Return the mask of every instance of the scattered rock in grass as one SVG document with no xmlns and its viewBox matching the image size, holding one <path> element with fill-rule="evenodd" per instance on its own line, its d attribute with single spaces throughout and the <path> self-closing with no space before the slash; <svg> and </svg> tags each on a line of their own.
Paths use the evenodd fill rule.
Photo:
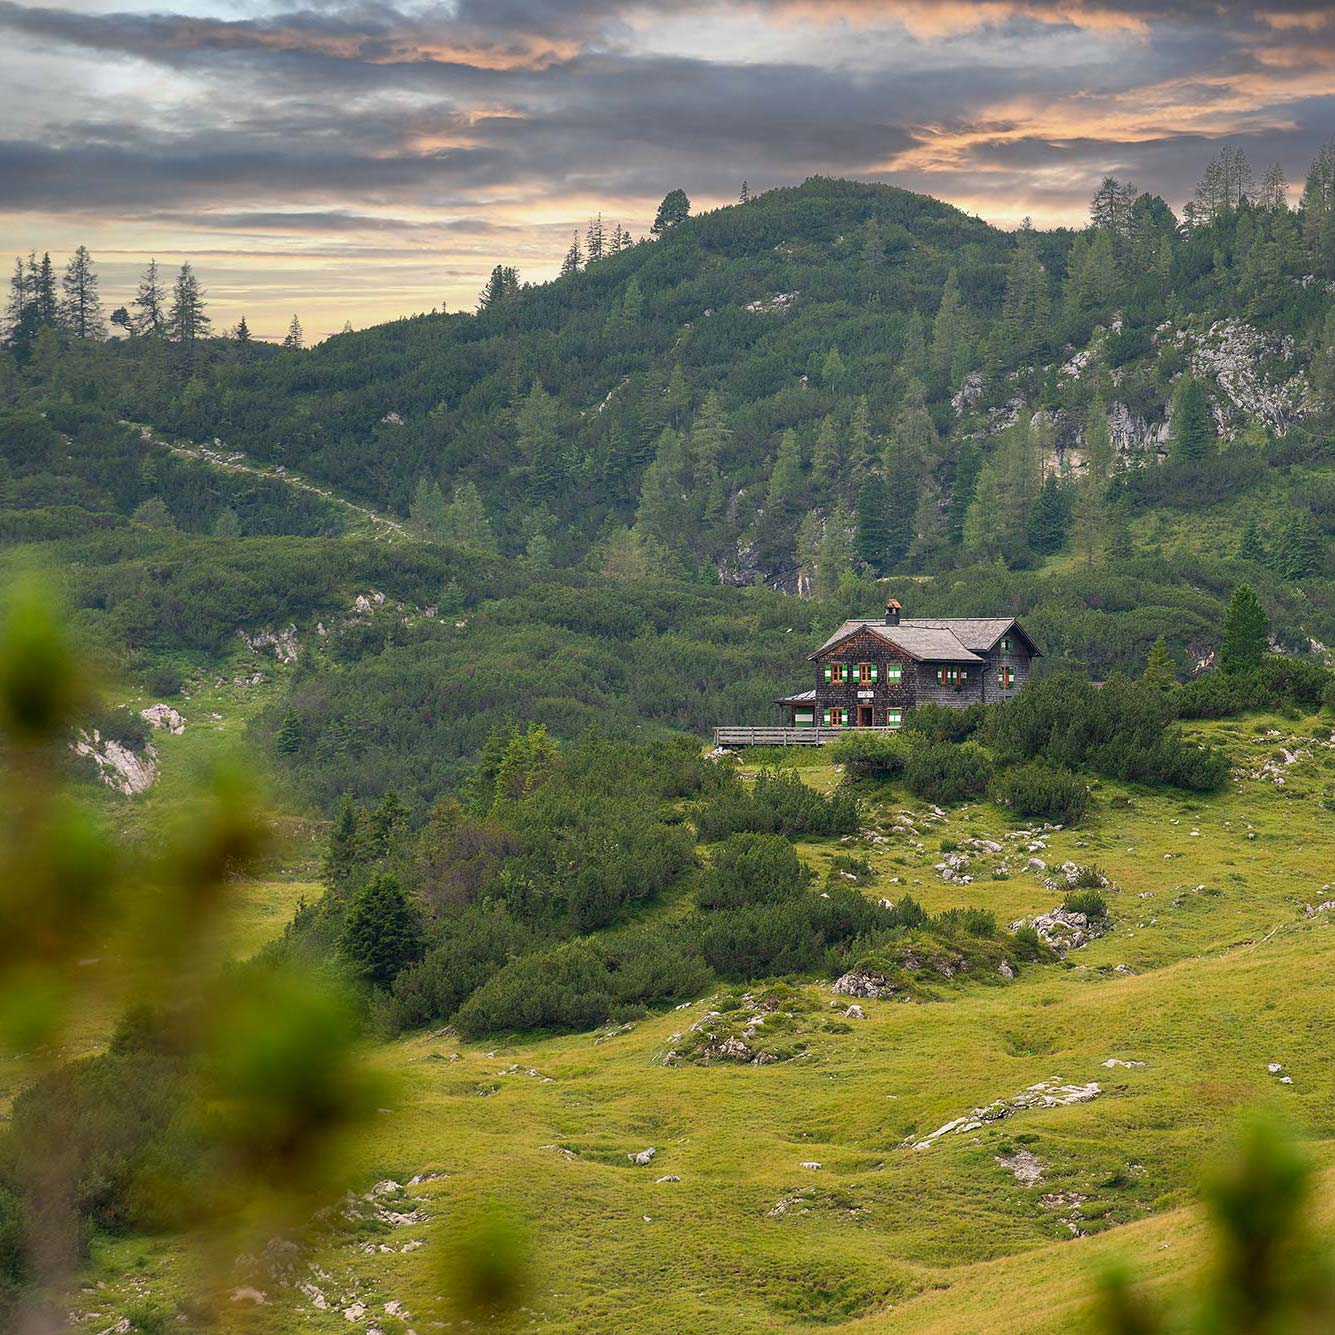
<svg viewBox="0 0 1335 1335">
<path fill-rule="evenodd" d="M 1059 906 L 1045 914 L 1040 915 L 1031 920 L 1023 919 L 1011 924 L 1012 933 L 1022 927 L 1031 926 L 1044 944 L 1049 946 L 1062 956 L 1105 934 L 1111 928 L 1107 918 L 1092 919 L 1083 913 L 1071 911 Z"/>
<path fill-rule="evenodd" d="M 577 1157 L 575 1152 L 566 1147 L 555 1144 L 548 1144 L 540 1147 L 545 1150 L 555 1153 L 564 1159 L 573 1161 Z"/>
<path fill-rule="evenodd" d="M 1081 1207 L 1091 1198 L 1074 1191 L 1061 1191 L 1043 1194 L 1040 1198 L 1040 1203 L 1044 1208 L 1060 1213 L 1062 1221 L 1074 1236 L 1087 1236 L 1087 1232 L 1081 1225 Z"/>
<path fill-rule="evenodd" d="M 926 1149 L 943 1136 L 977 1130 L 989 1123 L 1006 1119 L 1020 1112 L 1041 1108 L 1051 1108 L 1092 1101 L 1104 1091 L 1096 1081 L 1081 1085 L 1065 1083 L 1059 1076 L 1037 1083 L 1011 1098 L 997 1101 L 950 1121 L 920 1140 L 903 1142 L 902 1148 Z"/>
<path fill-rule="evenodd" d="M 232 1290 L 229 1296 L 232 1302 L 247 1302 L 257 1305 L 264 1305 L 267 1301 L 265 1294 L 256 1288 L 249 1286 L 240 1286 Z"/>
<path fill-rule="evenodd" d="M 846 1018 L 858 1020 L 865 1020 L 867 1017 L 866 1013 L 860 1005 L 854 1004 L 848 1007 L 844 1014 Z"/>
<path fill-rule="evenodd" d="M 998 974 L 1005 980 L 1010 981 L 1014 979 L 1015 973 L 1013 967 L 1004 959 L 998 964 Z"/>
<path fill-rule="evenodd" d="M 800 1162 L 800 1168 L 811 1170 L 820 1170 L 823 1164 L 813 1161 Z"/>
<path fill-rule="evenodd" d="M 1142 1068 L 1146 1066 L 1145 1061 L 1135 1060 L 1128 1060 L 1112 1057 L 1103 1062 L 1104 1068 Z"/>
<path fill-rule="evenodd" d="M 877 999 L 894 995 L 899 990 L 899 986 L 881 973 L 865 966 L 861 966 L 841 976 L 832 986 L 833 991 L 841 995 L 866 999 Z"/>
<path fill-rule="evenodd" d="M 250 633 L 238 627 L 236 634 L 252 652 L 260 653 L 270 648 L 279 662 L 286 664 L 295 663 L 298 659 L 300 648 L 295 625 L 290 625 L 284 629 L 276 630 L 265 629 Z"/>
<path fill-rule="evenodd" d="M 185 731 L 185 720 L 177 710 L 163 703 L 156 703 L 140 711 L 140 716 L 153 727 L 178 736 Z"/>
<path fill-rule="evenodd" d="M 1030 1188 L 1042 1178 L 1045 1167 L 1035 1154 L 1025 1148 L 1019 1148 L 1012 1151 L 995 1156 L 995 1161 L 1011 1172 L 1017 1181 L 1026 1188 Z"/>
<path fill-rule="evenodd" d="M 668 1174 L 656 1179 L 656 1184 L 671 1183 L 677 1183 L 681 1181 L 680 1176 L 675 1174 Z"/>
<path fill-rule="evenodd" d="M 408 1182 L 408 1186 L 417 1186 L 446 1179 L 451 1175 L 443 1171 L 427 1171 L 415 1175 Z"/>
<path fill-rule="evenodd" d="M 656 1149 L 653 1147 L 649 1147 L 641 1151 L 627 1153 L 626 1157 L 633 1164 L 637 1166 L 646 1166 L 651 1163 L 656 1154 Z"/>
<path fill-rule="evenodd" d="M 707 1065 L 719 1062 L 762 1065 L 805 1057 L 808 1051 L 807 1030 L 810 1014 L 817 1009 L 817 1003 L 801 991 L 785 984 L 778 984 L 753 992 L 734 993 L 716 997 L 710 1009 L 684 1033 L 672 1034 L 669 1049 L 661 1059 L 664 1065 L 692 1064 Z"/>
<path fill-rule="evenodd" d="M 343 1310 L 342 1314 L 347 1321 L 351 1323 L 360 1322 L 364 1317 L 366 1313 L 366 1306 L 360 1300 L 356 1300 Z"/>
</svg>

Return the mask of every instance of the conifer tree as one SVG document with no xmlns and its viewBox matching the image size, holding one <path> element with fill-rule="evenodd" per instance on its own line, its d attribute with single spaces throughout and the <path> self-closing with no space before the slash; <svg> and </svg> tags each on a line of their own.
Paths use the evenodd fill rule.
<svg viewBox="0 0 1335 1335">
<path fill-rule="evenodd" d="M 206 314 L 205 295 L 190 265 L 187 261 L 182 264 L 174 286 L 172 303 L 166 322 L 166 332 L 171 339 L 189 348 L 196 341 L 206 337 L 212 321 Z"/>
<path fill-rule="evenodd" d="M 1321 533 L 1310 511 L 1298 507 L 1292 511 L 1280 535 L 1276 552 L 1276 565 L 1284 580 L 1295 581 L 1306 579 L 1317 573 L 1321 563 L 1322 549 Z"/>
<path fill-rule="evenodd" d="M 809 509 L 799 525 L 795 542 L 795 560 L 797 568 L 797 591 L 800 597 L 811 597 L 815 595 L 820 546 L 823 529 L 823 523 L 819 512 Z"/>
<path fill-rule="evenodd" d="M 1235 674 L 1247 671 L 1259 665 L 1269 650 L 1269 621 L 1256 595 L 1249 585 L 1243 583 L 1236 587 L 1225 612 L 1222 641 L 1218 661 L 1220 671 L 1226 674 Z"/>
<path fill-rule="evenodd" d="M 1032 238 L 1032 228 L 1021 229 L 1007 272 L 1002 311 L 993 336 L 993 356 L 999 365 L 1012 366 L 1031 358 L 1045 345 L 1050 335 L 1051 305 L 1047 274 L 1038 258 Z"/>
<path fill-rule="evenodd" d="M 159 274 L 156 258 L 151 260 L 140 280 L 136 295 L 132 303 L 137 313 L 134 318 L 133 328 L 136 334 L 164 334 L 166 330 L 166 292 Z"/>
<path fill-rule="evenodd" d="M 727 450 L 732 437 L 717 389 L 709 391 L 695 415 L 690 436 L 690 456 L 693 482 L 697 489 L 704 490 L 715 484 L 719 478 L 720 462 Z"/>
<path fill-rule="evenodd" d="M 640 324 L 643 313 L 643 293 L 637 280 L 633 275 L 628 281 L 622 297 L 621 310 L 621 316 L 626 325 L 633 329 Z M 679 368 L 675 368 L 679 375 Z"/>
<path fill-rule="evenodd" d="M 689 516 L 686 492 L 688 456 L 684 439 L 670 427 L 665 427 L 659 437 L 654 458 L 646 470 L 642 481 L 635 528 L 642 538 L 666 551 L 680 551 L 688 534 Z"/>
<path fill-rule="evenodd" d="M 1141 680 L 1146 686 L 1162 691 L 1171 690 L 1176 684 L 1176 667 L 1163 637 L 1159 636 L 1149 650 L 1147 661 Z"/>
<path fill-rule="evenodd" d="M 497 551 L 496 540 L 480 493 L 472 480 L 466 480 L 457 487 L 450 503 L 444 512 L 442 524 L 443 541 L 466 550 L 486 555 L 495 555 Z"/>
<path fill-rule="evenodd" d="M 293 711 L 288 711 L 282 720 L 275 737 L 275 747 L 281 754 L 293 754 L 299 751 L 304 737 L 304 732 L 299 716 Z"/>
<path fill-rule="evenodd" d="M 852 524 L 848 514 L 841 504 L 826 517 L 819 547 L 815 583 L 817 597 L 825 599 L 834 596 L 843 577 L 851 572 L 855 555 Z"/>
<path fill-rule="evenodd" d="M 890 543 L 886 482 L 880 471 L 872 471 L 867 475 L 858 493 L 856 511 L 855 546 L 856 557 L 877 574 L 883 573 Z"/>
<path fill-rule="evenodd" d="M 513 299 L 519 292 L 519 276 L 517 268 L 497 264 L 493 269 L 479 297 L 477 309 L 480 312 L 498 309 Z"/>
<path fill-rule="evenodd" d="M 418 481 L 414 490 L 409 511 L 410 522 L 417 535 L 427 541 L 446 542 L 446 504 L 440 484 L 424 475 Z"/>
<path fill-rule="evenodd" d="M 966 439 L 961 446 L 956 461 L 947 515 L 947 534 L 951 542 L 957 545 L 962 542 L 965 519 L 973 499 L 978 476 L 982 465 L 982 456 L 972 441 Z"/>
<path fill-rule="evenodd" d="M 581 251 L 578 232 L 576 230 L 572 235 L 571 244 L 562 262 L 560 269 L 560 276 L 565 277 L 578 272 L 582 268 L 583 258 Z"/>
<path fill-rule="evenodd" d="M 343 792 L 336 806 L 321 877 L 330 889 L 341 889 L 348 881 L 365 848 L 365 835 L 363 814 L 347 792 Z"/>
<path fill-rule="evenodd" d="M 1052 555 L 1059 551 L 1064 544 L 1070 517 L 1069 498 L 1059 484 L 1055 474 L 1049 473 L 1045 479 L 1027 527 L 1028 543 L 1033 550 L 1041 555 Z"/>
<path fill-rule="evenodd" d="M 947 540 L 946 519 L 941 490 L 934 474 L 930 472 L 918 488 L 917 501 L 911 520 L 912 541 L 907 555 L 910 566 L 916 571 L 930 565 L 946 545 Z"/>
<path fill-rule="evenodd" d="M 541 384 L 535 380 L 518 413 L 516 446 L 519 457 L 528 462 L 532 488 L 538 495 L 553 495 L 562 489 L 566 475 L 564 452 L 558 429 L 556 403 Z"/>
<path fill-rule="evenodd" d="M 1184 373 L 1174 393 L 1171 416 L 1171 455 L 1177 462 L 1191 464 L 1201 460 L 1214 451 L 1216 431 L 1205 392 L 1199 381 L 1189 374 Z"/>
<path fill-rule="evenodd" d="M 69 261 L 62 280 L 63 298 L 61 310 L 63 327 L 72 337 L 87 340 L 101 338 L 104 333 L 101 305 L 98 294 L 98 283 L 91 256 L 85 245 L 79 245 Z"/>
<path fill-rule="evenodd" d="M 585 246 L 586 262 L 590 265 L 601 260 L 606 253 L 605 234 L 601 213 L 598 213 L 594 219 L 590 220 L 586 231 Z"/>
<path fill-rule="evenodd" d="M 866 394 L 857 398 L 850 422 L 847 441 L 846 466 L 847 475 L 858 484 L 875 462 L 876 449 L 870 426 L 870 409 Z"/>
<path fill-rule="evenodd" d="M 239 320 L 234 333 L 234 338 L 236 342 L 243 344 L 248 344 L 252 341 L 252 337 L 244 313 Z"/>
<path fill-rule="evenodd" d="M 282 347 L 291 350 L 301 350 L 304 345 L 304 333 L 298 317 L 294 312 L 287 333 L 282 341 Z"/>
<path fill-rule="evenodd" d="M 1272 211 L 1287 209 L 1288 203 L 1288 185 L 1284 171 L 1280 163 L 1274 162 L 1268 170 L 1261 185 L 1258 202 L 1262 208 Z"/>
<path fill-rule="evenodd" d="M 239 538 L 242 532 L 239 519 L 235 511 L 230 507 L 224 507 L 219 513 L 213 525 L 213 536 L 220 538 L 233 539 Z"/>
<path fill-rule="evenodd" d="M 678 188 L 669 192 L 659 205 L 651 230 L 652 234 L 659 237 L 664 236 L 688 217 L 690 209 L 690 201 L 683 189 Z"/>
<path fill-rule="evenodd" d="M 1254 562 L 1265 561 L 1267 554 L 1260 530 L 1254 515 L 1249 515 L 1239 540 L 1237 555 L 1239 559 Z"/>
<path fill-rule="evenodd" d="M 949 270 L 933 325 L 932 350 L 932 362 L 935 369 L 951 377 L 952 384 L 958 370 L 958 360 L 962 345 L 968 340 L 967 313 L 960 291 L 957 270 L 953 267 Z"/>
<path fill-rule="evenodd" d="M 766 499 L 766 516 L 775 521 L 787 521 L 800 495 L 802 483 L 800 443 L 796 432 L 790 428 L 783 433 L 771 472 Z"/>
<path fill-rule="evenodd" d="M 387 988 L 402 969 L 419 958 L 424 947 L 420 917 L 408 902 L 396 878 L 382 873 L 375 876 L 353 898 L 348 908 L 340 943 L 340 953 L 352 972 L 364 981 L 381 988 Z"/>
<path fill-rule="evenodd" d="M 812 454 L 811 480 L 818 493 L 823 493 L 830 485 L 839 472 L 841 460 L 839 431 L 832 413 L 823 418 L 818 428 Z"/>
<path fill-rule="evenodd" d="M 57 296 L 55 272 L 49 253 L 44 253 L 41 261 L 35 262 L 30 255 L 28 284 L 34 322 L 37 327 L 57 328 L 60 321 L 59 301 Z"/>
<path fill-rule="evenodd" d="M 741 185 L 739 196 L 739 203 L 744 204 L 748 203 L 751 197 L 749 187 L 749 182 L 744 179 Z"/>
<path fill-rule="evenodd" d="M 1112 462 L 1112 448 L 1105 404 L 1100 393 L 1096 392 L 1087 410 L 1084 437 L 1086 457 L 1086 470 L 1078 489 L 1075 504 L 1075 521 L 1078 537 L 1078 547 L 1084 554 L 1087 565 L 1093 565 L 1095 553 L 1107 537 L 1107 501 Z"/>
</svg>

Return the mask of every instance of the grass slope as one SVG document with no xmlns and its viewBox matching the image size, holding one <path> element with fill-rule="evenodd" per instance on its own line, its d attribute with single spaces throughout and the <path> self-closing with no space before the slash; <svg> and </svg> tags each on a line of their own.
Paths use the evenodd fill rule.
<svg viewBox="0 0 1335 1335">
<path fill-rule="evenodd" d="M 437 1171 L 447 1175 L 391 1197 L 430 1217 L 401 1226 L 370 1221 L 323 1245 L 316 1258 L 325 1311 L 293 1289 L 267 1285 L 265 1305 L 228 1304 L 228 1326 L 259 1332 L 349 1330 L 343 1310 L 362 1302 L 365 1322 L 392 1335 L 436 1320 L 442 1260 L 459 1217 L 478 1201 L 504 1201 L 533 1222 L 535 1286 L 519 1324 L 559 1332 L 792 1332 L 818 1327 L 855 1332 L 1059 1332 L 1087 1329 L 1091 1273 L 1111 1254 L 1130 1256 L 1138 1270 L 1175 1282 L 1205 1256 L 1193 1188 L 1242 1107 L 1270 1101 L 1303 1130 L 1324 1162 L 1335 1158 L 1335 1074 L 1321 1055 L 1334 1017 L 1335 914 L 1303 912 L 1326 898 L 1335 753 L 1313 722 L 1263 718 L 1202 728 L 1232 750 L 1240 775 L 1219 797 L 1188 801 L 1103 783 L 1088 826 L 1050 835 L 1045 860 L 1095 862 L 1111 876 L 1113 931 L 1057 964 L 1026 968 L 1011 985 L 943 983 L 936 1002 L 864 1004 L 867 1020 L 821 1025 L 835 1000 L 823 985 L 803 986 L 814 1007 L 808 1057 L 763 1067 L 663 1067 L 661 1056 L 711 1000 L 607 1032 L 473 1048 L 444 1030 L 382 1046 L 376 1059 L 398 1079 L 398 1094 L 355 1151 L 364 1184 Z M 980 903 L 1004 922 L 1051 907 L 1061 898 L 1032 871 L 993 881 L 982 858 L 968 887 L 941 882 L 939 841 L 1005 833 L 1009 823 L 994 807 L 961 807 L 934 825 L 906 794 L 890 789 L 873 803 L 873 825 L 888 826 L 899 809 L 917 811 L 924 850 L 896 837 L 860 848 L 879 872 L 868 894 L 914 893 L 929 909 Z M 99 1315 L 145 1290 L 168 1299 L 188 1267 L 175 1243 L 107 1244 L 98 1253 Z M 951 1120 L 1051 1077 L 1102 1086 L 1092 1102 L 1020 1113 L 915 1149 L 903 1146 Z M 1025 1187 L 999 1159 L 1023 1148 L 1040 1160 L 1042 1179 Z M 1283 747 L 1306 752 L 1282 770 L 1284 785 L 1252 776 Z M 847 844 L 803 845 L 817 868 Z M 822 786 L 835 780 L 829 768 L 808 765 L 803 776 Z M 653 1164 L 635 1168 L 625 1156 L 654 1145 Z M 1266 1069 L 1282 1062 L 1291 1086 Z M 396 1301 L 409 1318 L 382 1315 Z"/>
</svg>

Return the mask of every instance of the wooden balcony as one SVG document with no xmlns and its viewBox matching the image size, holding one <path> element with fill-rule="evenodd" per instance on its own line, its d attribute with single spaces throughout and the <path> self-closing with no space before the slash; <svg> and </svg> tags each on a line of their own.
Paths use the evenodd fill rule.
<svg viewBox="0 0 1335 1335">
<path fill-rule="evenodd" d="M 897 727 L 849 727 L 787 727 L 783 726 L 763 727 L 718 727 L 713 730 L 714 745 L 724 747 L 812 745 L 827 744 L 847 735 L 862 733 L 891 733 L 903 731 Z"/>
</svg>

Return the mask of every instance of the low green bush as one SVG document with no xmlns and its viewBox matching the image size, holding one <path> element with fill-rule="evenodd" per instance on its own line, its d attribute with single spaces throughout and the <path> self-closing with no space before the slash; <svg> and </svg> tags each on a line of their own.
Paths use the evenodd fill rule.
<svg viewBox="0 0 1335 1335">
<path fill-rule="evenodd" d="M 974 743 L 930 743 L 914 750 L 905 771 L 905 780 L 910 791 L 920 798 L 942 806 L 978 797 L 986 791 L 993 773 L 992 761 L 985 751 Z"/>
<path fill-rule="evenodd" d="M 1108 915 L 1108 907 L 1103 895 L 1096 889 L 1079 889 L 1066 893 L 1063 902 L 1063 907 L 1067 912 L 1084 914 L 1091 922 L 1105 919 Z"/>
<path fill-rule="evenodd" d="M 712 842 L 733 833 L 772 833 L 791 837 L 802 835 L 824 836 L 857 833 L 861 813 L 855 796 L 841 790 L 826 797 L 804 783 L 796 772 L 789 770 L 761 769 L 750 789 L 734 773 L 721 783 L 720 790 L 700 801 L 695 812 L 697 831 L 701 842 Z"/>
<path fill-rule="evenodd" d="M 1040 818 L 1055 823 L 1074 825 L 1087 813 L 1090 802 L 1089 785 L 1068 770 L 1033 762 L 1009 769 L 999 776 L 994 786 L 996 800 L 1018 816 Z"/>
<path fill-rule="evenodd" d="M 803 892 L 814 876 L 800 860 L 788 840 L 778 835 L 735 834 L 715 848 L 712 864 L 704 874 L 697 896 L 699 907 L 706 909 L 736 908 L 745 905 L 771 903 Z"/>
<path fill-rule="evenodd" d="M 975 736 L 985 719 L 987 706 L 979 704 L 961 708 L 924 702 L 908 712 L 905 722 L 905 730 L 910 736 L 917 735 L 938 742 L 960 742 Z"/>
<path fill-rule="evenodd" d="M 857 779 L 890 780 L 902 777 L 914 745 L 913 740 L 901 734 L 854 730 L 839 739 L 826 749 L 829 758 L 838 764 L 842 764 L 850 777 Z"/>
</svg>

